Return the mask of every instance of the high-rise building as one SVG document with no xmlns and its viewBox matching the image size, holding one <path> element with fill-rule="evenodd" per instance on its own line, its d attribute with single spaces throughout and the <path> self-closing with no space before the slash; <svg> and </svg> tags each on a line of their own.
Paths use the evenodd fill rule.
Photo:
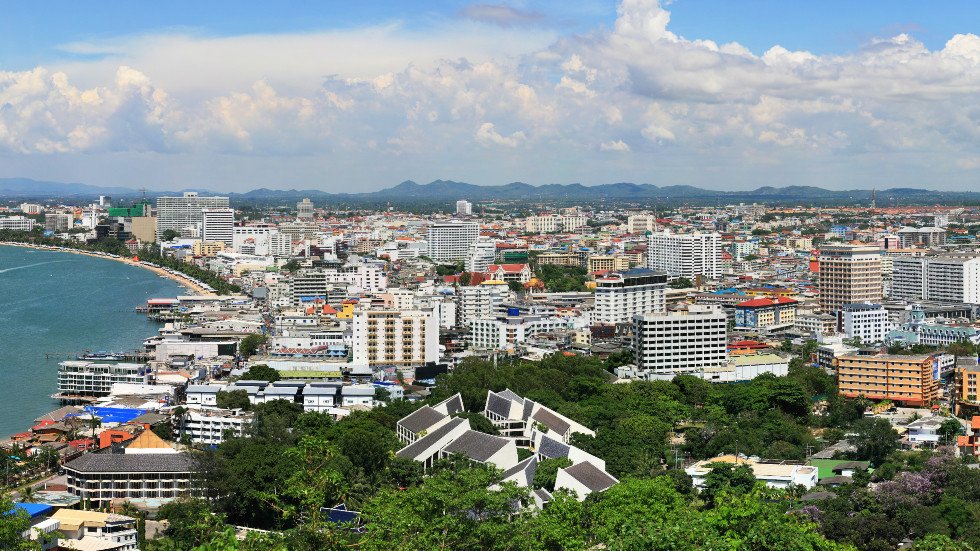
<svg viewBox="0 0 980 551">
<path fill-rule="evenodd" d="M 595 302 L 593 321 L 597 324 L 607 324 L 630 323 L 635 315 L 650 313 L 662 313 L 666 311 L 666 299 L 667 275 L 663 272 L 658 272 L 647 269 L 633 269 L 596 279 Z"/>
<path fill-rule="evenodd" d="M 848 338 L 858 338 L 864 344 L 872 344 L 884 342 L 886 336 L 893 326 L 890 320 L 889 312 L 879 304 L 862 303 L 844 305 L 838 313 L 838 323 L 841 330 Z"/>
<path fill-rule="evenodd" d="M 946 244 L 946 230 L 935 226 L 919 228 L 909 227 L 903 227 L 897 231 L 900 242 L 901 248 L 928 247 L 938 247 Z"/>
<path fill-rule="evenodd" d="M 292 276 L 291 284 L 293 303 L 298 305 L 304 302 L 309 302 L 315 300 L 326 300 L 330 289 L 333 287 L 325 270 L 302 270 Z"/>
<path fill-rule="evenodd" d="M 798 301 L 782 296 L 775 297 L 760 297 L 739 303 L 735 305 L 735 327 L 740 329 L 763 330 L 767 331 L 783 329 L 791 327 L 796 323 L 796 314 Z"/>
<path fill-rule="evenodd" d="M 939 380 L 939 369 L 936 357 L 928 355 L 917 356 L 883 355 L 872 356 L 858 355 L 846 355 L 835 358 L 834 363 L 837 372 L 839 392 L 842 396 L 849 398 L 864 397 L 874 401 L 889 400 L 903 406 L 928 407 L 940 399 Z"/>
<path fill-rule="evenodd" d="M 229 207 L 229 197 L 201 197 L 195 192 L 184 192 L 182 197 L 158 197 L 157 202 L 157 234 L 161 235 L 168 230 L 182 232 L 189 226 L 194 226 L 200 229 L 203 222 L 203 209 L 208 208 L 220 209 Z"/>
<path fill-rule="evenodd" d="M 438 318 L 429 311 L 415 310 L 361 310 L 354 313 L 352 324 L 352 355 L 354 364 L 408 367 L 413 366 L 421 366 L 438 360 L 439 352 L 439 339 Z"/>
<path fill-rule="evenodd" d="M 234 210 L 229 208 L 204 208 L 202 211 L 202 239 L 206 242 L 222 242 L 228 245 L 229 247 L 233 245 L 234 239 Z"/>
<path fill-rule="evenodd" d="M 691 279 L 701 276 L 706 278 L 715 279 L 721 277 L 721 259 L 722 255 L 721 236 L 716 233 L 700 233 L 676 234 L 668 231 L 649 234 L 647 256 L 649 268 L 666 272 L 672 277 L 685 277 Z"/>
<path fill-rule="evenodd" d="M 643 233 L 648 231 L 652 232 L 657 230 L 657 220 L 655 214 L 635 214 L 629 216 L 627 223 L 629 233 Z"/>
<path fill-rule="evenodd" d="M 282 234 L 288 235 L 292 240 L 307 240 L 312 241 L 316 239 L 321 230 L 319 226 L 316 222 L 309 220 L 297 220 L 295 221 L 287 221 L 281 222 L 278 226 L 278 231 Z"/>
<path fill-rule="evenodd" d="M 967 304 L 980 304 L 980 254 L 968 252 L 925 257 L 897 257 L 892 260 L 892 283 L 890 298 L 908 301 L 928 300 L 937 302 Z"/>
<path fill-rule="evenodd" d="M 40 214 L 44 210 L 43 206 L 39 204 L 27 203 L 23 203 L 19 205 L 19 209 L 25 214 L 31 215 L 35 215 Z"/>
<path fill-rule="evenodd" d="M 472 215 L 472 204 L 468 201 L 464 200 L 460 200 L 456 202 L 456 214 L 465 216 Z"/>
<path fill-rule="evenodd" d="M 0 217 L 0 230 L 30 231 L 36 226 L 36 221 L 33 219 L 21 216 L 11 216 L 7 217 Z"/>
<path fill-rule="evenodd" d="M 314 206 L 309 198 L 304 198 L 301 202 L 297 203 L 297 217 L 302 220 L 310 220 L 314 218 Z"/>
<path fill-rule="evenodd" d="M 437 263 L 463 261 L 467 259 L 470 248 L 479 238 L 479 224 L 475 222 L 454 222 L 434 222 L 429 226 L 427 234 L 429 257 Z"/>
<path fill-rule="evenodd" d="M 465 286 L 460 288 L 457 297 L 459 305 L 457 311 L 459 317 L 458 324 L 466 326 L 470 325 L 476 319 L 495 316 L 499 308 L 511 295 L 509 285 L 502 281 L 490 280 L 474 286 Z"/>
<path fill-rule="evenodd" d="M 475 272 L 482 273 L 486 272 L 495 261 L 496 257 L 496 243 L 490 239 L 479 239 L 472 244 L 465 262 L 465 270 L 469 272 Z"/>
<path fill-rule="evenodd" d="M 587 266 L 587 271 L 591 273 L 600 272 L 619 272 L 630 269 L 630 259 L 624 255 L 592 255 L 588 257 Z"/>
<path fill-rule="evenodd" d="M 568 330 L 571 326 L 570 319 L 562 317 L 538 315 L 522 315 L 514 310 L 505 315 L 499 315 L 488 318 L 478 318 L 471 323 L 468 340 L 472 348 L 480 350 L 513 350 L 530 338 L 543 333 L 551 333 L 561 330 Z"/>
<path fill-rule="evenodd" d="M 72 227 L 74 219 L 73 215 L 64 213 L 45 213 L 44 224 L 45 230 L 51 231 L 57 233 L 66 232 Z"/>
<path fill-rule="evenodd" d="M 880 303 L 882 298 L 881 250 L 874 246 L 833 243 L 821 245 L 818 263 L 819 305 L 825 312 L 834 313 L 847 304 L 865 302 Z"/>
<path fill-rule="evenodd" d="M 525 222 L 525 230 L 529 233 L 547 233 L 559 231 L 572 231 L 587 225 L 587 218 L 584 214 L 574 213 L 559 214 L 532 216 L 528 217 Z"/>
<path fill-rule="evenodd" d="M 716 305 L 690 305 L 687 311 L 655 314 L 645 314 L 633 316 L 634 360 L 638 370 L 651 372 L 655 375 L 669 376 L 679 374 L 700 372 L 705 369 L 723 367 L 727 360 L 727 317 L 723 309 Z"/>
</svg>

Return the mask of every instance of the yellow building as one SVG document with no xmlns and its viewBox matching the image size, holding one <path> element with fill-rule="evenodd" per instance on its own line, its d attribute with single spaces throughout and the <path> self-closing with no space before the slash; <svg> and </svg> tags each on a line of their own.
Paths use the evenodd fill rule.
<svg viewBox="0 0 980 551">
<path fill-rule="evenodd" d="M 206 257 L 215 256 L 216 254 L 225 250 L 225 243 L 208 241 L 208 242 L 198 240 L 194 242 L 192 249 L 194 256 L 202 256 Z"/>
<path fill-rule="evenodd" d="M 587 271 L 594 272 L 600 271 L 605 272 L 616 272 L 628 270 L 630 266 L 630 262 L 628 258 L 622 256 L 610 255 L 594 255 L 588 258 Z"/>
<path fill-rule="evenodd" d="M 745 295 L 751 297 L 775 297 L 792 298 L 796 293 L 793 289 L 772 287 L 761 287 L 757 288 L 750 288 L 744 290 Z"/>
<path fill-rule="evenodd" d="M 354 315 L 358 302 L 351 300 L 344 300 L 341 305 L 341 309 L 337 312 L 336 317 L 338 319 L 352 319 Z"/>
<path fill-rule="evenodd" d="M 537 255 L 536 258 L 538 265 L 580 266 L 583 266 L 583 258 L 579 253 L 561 252 L 550 252 Z"/>
</svg>

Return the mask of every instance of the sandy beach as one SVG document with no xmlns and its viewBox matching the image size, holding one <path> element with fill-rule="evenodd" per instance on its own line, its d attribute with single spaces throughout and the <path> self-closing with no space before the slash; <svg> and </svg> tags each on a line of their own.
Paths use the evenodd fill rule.
<svg viewBox="0 0 980 551">
<path fill-rule="evenodd" d="M 131 257 L 116 257 L 80 250 L 68 248 L 62 248 L 50 246 L 16 242 L 0 242 L 1 246 L 10 246 L 84 255 L 99 258 L 121 262 L 132 266 L 151 271 L 163 277 L 173 280 L 188 289 L 192 294 L 199 295 L 206 295 L 210 294 L 201 286 L 182 274 L 169 272 L 161 268 L 147 265 L 139 262 L 133 261 Z"/>
</svg>

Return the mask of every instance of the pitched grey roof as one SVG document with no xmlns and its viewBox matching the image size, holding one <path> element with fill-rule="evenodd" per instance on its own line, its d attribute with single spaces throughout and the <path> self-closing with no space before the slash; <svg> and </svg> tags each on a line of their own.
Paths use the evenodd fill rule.
<svg viewBox="0 0 980 551">
<path fill-rule="evenodd" d="M 848 462 L 840 463 L 833 467 L 832 467 L 831 471 L 837 473 L 841 472 L 844 470 L 855 470 L 866 469 L 870 466 L 868 462 L 858 461 L 850 461 Z"/>
<path fill-rule="evenodd" d="M 287 388 L 292 387 L 301 388 L 309 384 L 304 381 L 284 381 L 280 380 L 273 383 L 272 382 L 272 386 L 279 388 Z"/>
<path fill-rule="evenodd" d="M 302 392 L 304 396 L 321 396 L 325 395 L 332 396 L 336 395 L 339 387 L 328 387 L 310 386 L 306 386 Z"/>
<path fill-rule="evenodd" d="M 527 421 L 530 416 L 534 406 L 535 402 L 529 399 L 524 401 L 524 408 L 522 414 L 522 419 Z"/>
<path fill-rule="evenodd" d="M 549 503 L 552 499 L 552 494 L 542 487 L 541 489 L 534 490 L 535 495 L 544 503 Z"/>
<path fill-rule="evenodd" d="M 464 411 L 464 407 L 460 393 L 458 393 L 435 405 L 437 406 L 445 405 L 449 416 Z"/>
<path fill-rule="evenodd" d="M 546 458 L 553 459 L 568 456 L 570 450 L 569 446 L 544 434 L 537 449 L 537 453 Z"/>
<path fill-rule="evenodd" d="M 429 433 L 412 444 L 403 448 L 396 453 L 396 457 L 414 459 L 420 454 L 461 424 L 468 424 L 468 420 L 464 418 L 453 418 L 448 422 Z"/>
<path fill-rule="evenodd" d="M 826 477 L 818 481 L 818 485 L 832 485 L 849 484 L 853 482 L 853 478 L 849 476 L 832 476 L 830 477 Z"/>
<path fill-rule="evenodd" d="M 217 394 L 222 388 L 217 385 L 189 385 L 186 390 L 186 393 L 194 393 L 213 394 Z"/>
<path fill-rule="evenodd" d="M 298 394 L 300 389 L 295 387 L 273 387 L 269 386 L 263 391 L 266 396 L 274 395 L 279 396 L 289 396 L 294 397 Z"/>
<path fill-rule="evenodd" d="M 487 410 L 505 418 L 509 418 L 511 403 L 510 401 L 491 391 L 488 395 L 487 403 L 486 406 Z"/>
<path fill-rule="evenodd" d="M 398 424 L 413 433 L 417 433 L 428 429 L 446 417 L 445 415 L 429 406 L 424 406 L 398 421 Z"/>
<path fill-rule="evenodd" d="M 256 386 L 240 386 L 236 384 L 232 384 L 226 386 L 226 392 L 241 391 L 245 391 L 249 396 L 256 395 L 261 391 L 261 388 Z"/>
<path fill-rule="evenodd" d="M 502 476 L 502 480 L 505 480 L 518 474 L 521 473 L 527 487 L 531 487 L 532 485 L 537 465 L 537 457 L 531 456 L 504 472 Z"/>
<path fill-rule="evenodd" d="M 341 388 L 341 394 L 344 396 L 374 396 L 375 392 L 375 388 L 372 386 L 368 387 L 358 386 L 345 386 Z"/>
<path fill-rule="evenodd" d="M 443 448 L 443 453 L 450 453 L 461 454 L 476 461 L 485 462 L 507 445 L 511 441 L 505 438 L 491 435 L 477 431 L 469 430 Z"/>
<path fill-rule="evenodd" d="M 166 473 L 175 472 L 195 472 L 195 463 L 193 457 L 187 453 L 129 453 L 125 454 L 113 453 L 89 453 L 65 464 L 66 468 L 87 473 L 156 472 Z"/>
<path fill-rule="evenodd" d="M 264 387 L 270 384 L 268 381 L 254 380 L 247 380 L 241 379 L 233 383 L 239 386 L 245 386 Z"/>
<path fill-rule="evenodd" d="M 575 465 L 565 468 L 564 472 L 588 488 L 591 492 L 601 492 L 616 484 L 618 481 L 606 472 L 587 461 L 584 461 Z"/>
<path fill-rule="evenodd" d="M 509 400 L 519 402 L 523 402 L 524 398 L 518 395 L 509 389 L 506 389 L 496 394 Z"/>
<path fill-rule="evenodd" d="M 557 415 L 543 408 L 537 410 L 532 417 L 534 421 L 540 423 L 556 433 L 563 435 L 567 434 L 571 426 L 569 423 Z"/>
<path fill-rule="evenodd" d="M 80 413 L 83 409 L 77 406 L 65 406 L 34 419 L 35 423 L 39 423 L 46 420 L 55 421 L 62 421 L 67 415 Z"/>
</svg>

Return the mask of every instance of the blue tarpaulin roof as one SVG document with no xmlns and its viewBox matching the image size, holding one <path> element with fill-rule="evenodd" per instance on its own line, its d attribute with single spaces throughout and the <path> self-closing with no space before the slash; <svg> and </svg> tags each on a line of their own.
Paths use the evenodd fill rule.
<svg viewBox="0 0 980 551">
<path fill-rule="evenodd" d="M 99 418 L 104 423 L 126 423 L 148 412 L 144 409 L 105 407 L 95 407 L 89 406 L 84 408 L 85 411 Z"/>
<path fill-rule="evenodd" d="M 48 514 L 54 511 L 54 507 L 50 505 L 35 503 L 15 503 L 14 505 L 15 509 L 23 510 L 32 518 Z"/>
</svg>

